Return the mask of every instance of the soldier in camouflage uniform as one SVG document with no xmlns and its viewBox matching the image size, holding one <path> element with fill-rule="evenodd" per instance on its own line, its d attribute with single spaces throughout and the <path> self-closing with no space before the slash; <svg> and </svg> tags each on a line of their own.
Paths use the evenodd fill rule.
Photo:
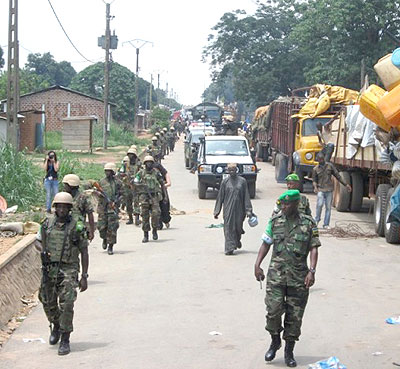
<svg viewBox="0 0 400 369">
<path fill-rule="evenodd" d="M 153 240 L 157 240 L 158 236 L 157 232 L 159 225 L 159 219 L 161 212 L 159 203 L 162 199 L 162 194 L 164 183 L 160 171 L 154 168 L 154 158 L 150 156 L 146 156 L 144 159 L 144 168 L 139 171 L 135 178 L 135 183 L 138 189 L 140 206 L 141 207 L 142 227 L 144 233 L 144 237 L 142 241 L 144 243 L 148 242 L 149 238 L 150 224 L 150 214 L 151 216 L 151 223 Z"/>
<path fill-rule="evenodd" d="M 87 289 L 87 285 L 89 258 L 87 245 L 84 241 L 85 231 L 82 221 L 70 214 L 73 202 L 72 196 L 65 192 L 60 192 L 54 197 L 55 214 L 46 219 L 42 224 L 37 236 L 37 247 L 40 248 L 42 259 L 42 270 L 43 274 L 39 294 L 39 300 L 43 303 L 43 308 L 50 323 L 51 332 L 49 340 L 50 345 L 55 345 L 61 339 L 58 351 L 58 355 L 66 355 L 70 353 L 70 335 L 73 330 L 74 303 L 77 297 L 77 287 L 82 292 Z M 82 274 L 79 283 L 78 278 L 80 269 L 79 260 L 82 265 Z"/>
<path fill-rule="evenodd" d="M 169 151 L 168 134 L 168 130 L 165 126 L 162 131 L 162 134 L 164 142 L 164 153 L 165 155 L 169 155 Z"/>
<path fill-rule="evenodd" d="M 300 199 L 298 207 L 298 211 L 307 215 L 311 216 L 312 214 L 309 201 L 307 197 L 304 195 L 300 194 Z M 298 175 L 294 173 L 293 173 L 291 174 L 290 174 L 285 178 L 287 182 L 287 188 L 290 190 L 298 190 L 300 186 L 300 179 Z M 280 213 L 281 209 L 281 205 L 279 200 L 278 199 L 273 210 L 273 212 L 272 216 L 276 215 L 276 214 Z"/>
<path fill-rule="evenodd" d="M 98 204 L 97 213 L 98 211 L 98 219 L 97 226 L 100 236 L 103 240 L 102 246 L 105 251 L 107 249 L 109 255 L 113 255 L 113 247 L 117 241 L 117 231 L 119 227 L 119 219 L 118 212 L 122 191 L 122 184 L 120 180 L 115 177 L 116 171 L 116 167 L 114 163 L 106 163 L 104 167 L 106 177 L 99 181 L 99 184 L 101 188 Z"/>
<path fill-rule="evenodd" d="M 83 192 L 79 192 L 80 179 L 77 175 L 73 174 L 68 174 L 64 176 L 62 182 L 64 187 L 64 191 L 71 194 L 73 198 L 73 207 L 71 212 L 72 216 L 78 217 L 82 222 L 86 223 L 86 217 L 88 218 L 89 226 L 88 238 L 91 242 L 94 237 L 95 226 L 93 213 L 94 211 L 93 206 L 90 200 L 88 195 Z"/>
<path fill-rule="evenodd" d="M 315 282 L 315 274 L 318 257 L 318 249 L 321 245 L 318 234 L 318 230 L 313 218 L 298 211 L 298 206 L 300 199 L 300 192 L 296 190 L 289 190 L 280 196 L 282 211 L 270 219 L 266 230 L 262 238 L 263 242 L 260 248 L 255 265 L 255 276 L 258 281 L 265 279 L 264 273 L 260 266 L 272 244 L 273 248 L 270 265 L 268 271 L 266 293 L 267 320 L 266 329 L 271 335 L 272 341 L 269 349 L 265 355 L 265 361 L 272 361 L 275 357 L 277 351 L 281 346 L 280 333 L 283 329 L 283 338 L 286 342 L 285 351 L 285 362 L 288 367 L 295 367 L 297 364 L 294 358 L 293 349 L 300 335 L 302 319 L 308 299 L 309 289 Z M 282 328 L 281 316 L 285 313 L 284 328 Z M 307 266 L 307 257 L 310 253 L 310 267 Z"/>
<path fill-rule="evenodd" d="M 124 196 L 126 205 L 126 209 L 128 214 L 129 219 L 126 224 L 133 224 L 133 214 L 135 217 L 135 224 L 139 226 L 139 219 L 140 211 L 138 197 L 133 181 L 135 176 L 141 167 L 141 163 L 137 155 L 136 149 L 130 148 L 127 153 L 128 161 L 124 166 L 125 170 L 125 176 L 123 176 L 124 192 Z"/>
<path fill-rule="evenodd" d="M 151 156 L 154 158 L 155 162 L 161 162 L 161 156 L 162 156 L 160 148 L 159 143 L 157 136 L 153 136 L 152 139 L 152 143 L 149 147 L 147 151 L 150 157 Z"/>
<path fill-rule="evenodd" d="M 167 134 L 167 140 L 169 149 L 171 152 L 174 151 L 176 139 L 176 135 L 174 127 L 171 127 L 169 132 Z"/>
</svg>

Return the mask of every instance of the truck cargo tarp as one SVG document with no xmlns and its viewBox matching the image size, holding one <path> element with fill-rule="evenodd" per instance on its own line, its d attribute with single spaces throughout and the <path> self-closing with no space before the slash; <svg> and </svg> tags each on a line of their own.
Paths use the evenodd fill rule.
<svg viewBox="0 0 400 369">
<path fill-rule="evenodd" d="M 328 110 L 330 106 L 335 104 L 352 105 L 358 101 L 359 93 L 360 92 L 339 86 L 333 86 L 321 84 L 315 84 L 310 90 L 309 98 L 306 103 L 297 114 L 292 117 L 296 118 L 309 117 L 314 118 L 322 114 Z"/>
</svg>

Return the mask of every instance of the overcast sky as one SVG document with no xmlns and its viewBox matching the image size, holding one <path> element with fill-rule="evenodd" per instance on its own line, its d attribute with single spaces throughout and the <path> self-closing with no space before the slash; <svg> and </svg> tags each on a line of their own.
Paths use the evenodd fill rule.
<svg viewBox="0 0 400 369">
<path fill-rule="evenodd" d="M 204 89 L 210 82 L 208 65 L 201 62 L 202 49 L 207 43 L 207 38 L 212 28 L 224 13 L 237 9 L 243 9 L 252 13 L 257 8 L 252 0 L 144 0 L 140 1 L 126 0 L 115 0 L 111 5 L 111 14 L 116 17 L 111 21 L 111 30 L 115 30 L 119 40 L 118 49 L 113 51 L 113 60 L 135 71 L 135 48 L 122 42 L 134 39 L 151 40 L 155 45 L 148 44 L 140 49 L 140 76 L 150 82 L 150 74 L 154 73 L 154 85 L 157 85 L 157 72 L 161 75 L 161 88 L 165 89 L 166 81 L 177 95 L 180 102 L 186 104 L 197 104 Z M 54 16 L 47 0 L 19 0 L 19 20 L 20 64 L 22 68 L 30 52 L 40 53 L 49 52 L 59 61 L 68 60 L 78 72 L 89 65 L 71 46 L 63 33 Z M 85 57 L 94 61 L 104 60 L 104 51 L 97 46 L 97 37 L 105 33 L 105 3 L 101 0 L 51 0 L 54 7 L 64 27 L 72 40 Z M 0 43 L 7 57 L 8 27 L 8 0 L 0 0 Z"/>
</svg>

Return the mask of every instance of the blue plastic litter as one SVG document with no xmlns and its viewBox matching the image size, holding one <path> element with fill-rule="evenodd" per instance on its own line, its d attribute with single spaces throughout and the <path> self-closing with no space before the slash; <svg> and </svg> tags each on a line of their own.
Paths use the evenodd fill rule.
<svg viewBox="0 0 400 369">
<path fill-rule="evenodd" d="M 398 68 L 400 69 L 400 48 L 397 48 L 392 54 L 391 60 L 394 65 Z"/>
<path fill-rule="evenodd" d="M 391 197 L 390 201 L 391 211 L 388 218 L 388 223 L 395 222 L 400 222 L 400 186 L 397 186 L 397 187 Z"/>
<path fill-rule="evenodd" d="M 400 324 L 400 316 L 395 316 L 397 317 L 391 317 L 387 319 L 386 318 L 386 323 L 391 324 Z"/>
<path fill-rule="evenodd" d="M 338 358 L 336 357 L 330 357 L 330 358 L 326 360 L 320 361 L 314 364 L 310 364 L 308 368 L 309 369 L 347 369 L 347 367 L 345 365 L 341 364 Z"/>
</svg>

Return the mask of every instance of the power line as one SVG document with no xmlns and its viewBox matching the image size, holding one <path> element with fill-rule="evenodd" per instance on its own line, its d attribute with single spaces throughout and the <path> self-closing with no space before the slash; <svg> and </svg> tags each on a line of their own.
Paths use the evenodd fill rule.
<svg viewBox="0 0 400 369">
<path fill-rule="evenodd" d="M 74 44 L 68 35 L 64 28 L 53 7 L 50 0 L 48 0 L 48 2 L 59 24 L 62 30 L 70 43 L 80 56 L 81 56 L 87 61 L 91 63 L 95 64 L 95 62 L 85 57 L 78 49 Z"/>
</svg>

